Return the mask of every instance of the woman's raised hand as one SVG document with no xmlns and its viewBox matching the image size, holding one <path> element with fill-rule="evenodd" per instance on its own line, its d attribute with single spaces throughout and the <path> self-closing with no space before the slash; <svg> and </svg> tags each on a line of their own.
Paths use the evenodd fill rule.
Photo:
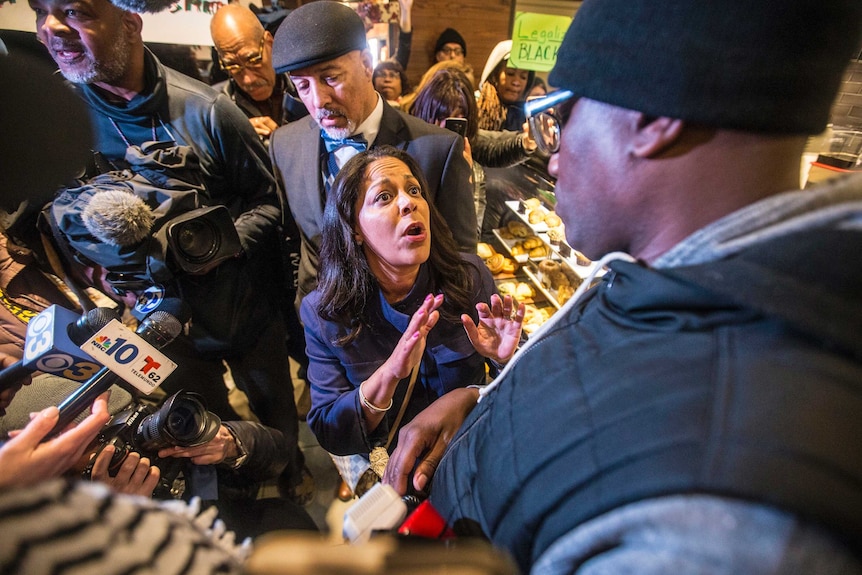
<svg viewBox="0 0 862 575">
<path fill-rule="evenodd" d="M 435 296 L 429 293 L 420 307 L 413 315 L 406 329 L 389 358 L 375 372 L 371 377 L 359 385 L 359 394 L 369 429 L 373 430 L 382 419 L 384 414 L 392 405 L 392 399 L 398 382 L 409 375 L 414 367 L 420 363 L 425 347 L 427 335 L 436 324 L 439 318 L 438 309 L 443 301 L 443 294 Z"/>
<path fill-rule="evenodd" d="M 429 294 L 418 310 L 413 314 L 407 328 L 402 335 L 396 347 L 387 362 L 393 378 L 399 380 L 408 376 L 413 368 L 420 363 L 425 347 L 427 335 L 436 324 L 439 318 L 438 308 L 442 305 L 444 297 L 442 294 L 435 295 Z"/>
<path fill-rule="evenodd" d="M 476 305 L 479 321 L 478 325 L 474 324 L 472 318 L 465 313 L 460 317 L 469 339 L 478 353 L 499 363 L 504 364 L 514 355 L 520 341 L 523 320 L 525 315 L 525 307 L 523 303 L 519 304 L 509 295 L 502 297 L 494 293 L 490 299 L 490 306 L 482 301 Z"/>
</svg>

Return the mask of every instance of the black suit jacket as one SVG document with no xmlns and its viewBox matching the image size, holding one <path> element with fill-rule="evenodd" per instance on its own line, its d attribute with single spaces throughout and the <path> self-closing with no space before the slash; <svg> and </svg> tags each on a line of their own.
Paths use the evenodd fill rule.
<svg viewBox="0 0 862 575">
<path fill-rule="evenodd" d="M 372 147 L 386 144 L 395 146 L 408 152 L 418 161 L 429 184 L 428 197 L 436 206 L 449 226 L 457 243 L 462 251 L 475 253 L 478 236 L 470 168 L 465 159 L 463 139 L 451 131 L 435 126 L 396 110 L 385 103 L 380 128 Z M 299 265 L 297 302 L 316 287 L 324 203 L 324 189 L 321 162 L 324 156 L 319 127 L 313 118 L 307 117 L 280 127 L 271 135 L 270 152 L 274 169 L 282 187 L 282 193 L 286 203 L 285 217 L 293 216 L 301 239 L 301 253 Z"/>
</svg>

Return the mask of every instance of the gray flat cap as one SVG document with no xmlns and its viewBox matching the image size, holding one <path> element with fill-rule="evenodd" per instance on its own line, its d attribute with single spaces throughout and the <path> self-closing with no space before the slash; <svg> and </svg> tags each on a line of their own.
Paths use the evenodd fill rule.
<svg viewBox="0 0 862 575">
<path fill-rule="evenodd" d="M 273 54 L 273 65 L 277 73 L 289 72 L 331 60 L 355 50 L 361 50 L 367 47 L 366 33 L 362 19 L 353 9 L 339 2 L 328 0 L 319 0 L 301 6 L 290 13 L 279 26 L 274 37 Z"/>
</svg>

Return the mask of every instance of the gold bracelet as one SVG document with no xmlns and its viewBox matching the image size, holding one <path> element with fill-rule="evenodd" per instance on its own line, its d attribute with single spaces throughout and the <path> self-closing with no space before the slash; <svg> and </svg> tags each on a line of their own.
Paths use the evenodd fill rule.
<svg viewBox="0 0 862 575">
<path fill-rule="evenodd" d="M 384 413 L 388 411 L 392 408 L 393 404 L 393 399 L 391 398 L 387 407 L 383 408 L 378 407 L 372 404 L 365 396 L 362 391 L 362 385 L 366 382 L 362 382 L 358 389 L 359 396 L 361 403 L 371 411 L 375 413 Z"/>
</svg>

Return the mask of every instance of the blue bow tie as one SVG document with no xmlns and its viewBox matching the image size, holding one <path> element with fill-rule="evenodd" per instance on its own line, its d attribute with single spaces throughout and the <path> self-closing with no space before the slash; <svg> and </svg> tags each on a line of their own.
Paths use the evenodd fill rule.
<svg viewBox="0 0 862 575">
<path fill-rule="evenodd" d="M 367 150 L 368 144 L 364 136 L 360 134 L 343 139 L 336 139 L 329 136 L 325 131 L 321 131 L 321 135 L 323 139 L 327 153 L 331 153 L 336 150 L 344 146 L 349 146 L 360 152 Z"/>
</svg>

